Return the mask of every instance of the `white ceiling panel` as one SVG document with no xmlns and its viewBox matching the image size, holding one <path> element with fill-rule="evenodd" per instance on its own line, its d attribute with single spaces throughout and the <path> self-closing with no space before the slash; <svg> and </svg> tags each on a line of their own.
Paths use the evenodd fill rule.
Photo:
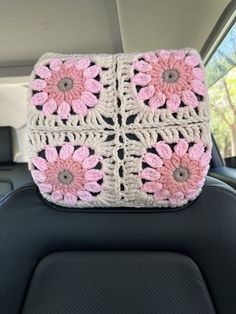
<svg viewBox="0 0 236 314">
<path fill-rule="evenodd" d="M 191 47 L 200 50 L 227 5 L 229 4 L 230 0 L 117 0 L 118 14 L 120 22 L 124 51 L 128 52 L 133 51 L 155 50 L 161 48 L 168 48 L 166 49 L 177 48 Z"/>
<path fill-rule="evenodd" d="M 0 65 L 23 65 L 32 64 L 39 56 L 45 52 L 71 53 L 118 52 L 122 51 L 119 25 L 115 0 L 18 0 L 0 0 Z"/>
</svg>

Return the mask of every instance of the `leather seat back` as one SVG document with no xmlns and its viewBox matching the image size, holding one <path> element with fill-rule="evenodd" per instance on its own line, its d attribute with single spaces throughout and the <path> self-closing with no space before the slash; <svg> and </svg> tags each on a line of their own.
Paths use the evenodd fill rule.
<svg viewBox="0 0 236 314">
<path fill-rule="evenodd" d="M 13 150 L 12 131 L 10 127 L 0 127 L 0 141 L 1 145 L 0 150 L 0 199 L 8 193 L 13 190 L 23 185 L 32 181 L 32 179 L 26 163 L 17 163 L 13 162 Z"/>
<path fill-rule="evenodd" d="M 183 208 L 161 209 L 104 208 L 68 209 L 55 206 L 43 200 L 34 184 L 23 187 L 9 194 L 0 204 L 0 279 L 0 313 L 12 314 L 97 313 L 164 313 L 192 313 L 206 313 L 235 314 L 236 310 L 236 249 L 236 196 L 234 190 L 217 180 L 208 178 L 201 195 L 193 202 Z"/>
</svg>

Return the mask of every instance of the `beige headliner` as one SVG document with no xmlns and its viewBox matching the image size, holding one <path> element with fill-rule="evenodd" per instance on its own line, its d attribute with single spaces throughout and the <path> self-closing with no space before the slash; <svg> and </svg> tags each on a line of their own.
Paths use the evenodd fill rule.
<svg viewBox="0 0 236 314">
<path fill-rule="evenodd" d="M 43 52 L 79 53 L 92 52 L 111 52 L 121 51 L 122 49 L 116 4 L 115 0 L 11 0 L 0 0 L 0 64 L 5 65 L 13 65 L 20 64 L 25 65 L 34 63 Z"/>
<path fill-rule="evenodd" d="M 154 50 L 158 48 L 175 48 L 192 47 L 200 51 L 202 47 L 223 11 L 230 1 L 228 0 L 140 0 L 119 0 L 117 1 L 124 51 L 133 51 Z"/>
<path fill-rule="evenodd" d="M 115 52 L 128 51 L 139 51 L 161 48 L 177 48 L 190 46 L 200 50 L 220 15 L 230 1 L 226 0 L 97 0 L 6 0 L 0 0 L 0 65 L 8 66 L 19 65 L 31 65 L 42 54 L 47 51 L 66 53 Z"/>
</svg>

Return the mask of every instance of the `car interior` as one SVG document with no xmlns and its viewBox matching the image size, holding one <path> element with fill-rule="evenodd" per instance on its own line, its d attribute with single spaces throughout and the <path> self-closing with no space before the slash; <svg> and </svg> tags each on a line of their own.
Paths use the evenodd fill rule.
<svg viewBox="0 0 236 314">
<path fill-rule="evenodd" d="M 0 1 L 0 314 L 214 314 L 236 314 L 236 309 L 236 0 L 76 0 Z M 206 106 L 200 120 L 194 120 L 190 114 L 179 122 L 179 138 L 168 142 L 164 135 L 174 133 L 175 124 L 187 101 L 183 95 L 178 109 L 171 112 L 173 119 L 162 124 L 147 117 L 146 124 L 153 123 L 149 139 L 144 116 L 138 121 L 139 112 L 133 109 L 128 93 L 134 91 L 146 107 L 151 106 L 147 80 L 151 61 L 171 58 L 178 49 L 190 65 L 192 53 L 190 49 L 198 52 L 202 60 L 193 71 L 200 78 L 204 66 L 209 99 L 205 101 L 202 84 L 198 89 L 196 100 Z M 192 191 L 187 201 L 179 202 L 180 192 L 177 185 L 175 197 L 166 202 L 167 196 L 155 203 L 166 181 L 160 181 L 164 174 L 155 173 L 155 182 L 149 179 L 160 165 L 153 165 L 158 162 L 162 164 L 185 149 L 189 157 L 188 168 L 207 163 L 207 148 L 201 144 L 199 138 L 211 143 L 211 155 L 197 192 Z M 60 67 L 69 73 L 74 69 L 83 76 L 89 98 L 75 102 L 69 114 L 66 108 L 47 112 L 41 99 L 44 89 L 38 85 L 50 85 L 54 74 Z M 48 184 L 54 175 L 51 163 L 58 158 L 62 161 L 73 160 L 81 165 L 64 169 L 57 177 L 61 184 L 68 186 L 76 175 L 91 181 L 86 190 L 76 191 L 76 201 L 71 194 L 63 197 Z M 122 64 L 137 55 L 141 57 L 131 64 L 135 68 L 133 79 L 121 72 Z M 138 190 L 133 182 L 135 174 L 134 167 L 132 162 L 138 158 L 143 187 Z M 58 85 L 61 93 L 73 87 L 69 74 L 62 79 L 64 85 Z M 111 87 L 103 80 L 110 75 L 114 90 L 105 98 L 105 93 Z M 103 99 L 107 107 L 99 112 L 94 103 Z M 151 144 L 151 136 L 158 129 L 157 144 Z M 127 117 L 127 131 L 120 130 L 123 122 Z M 118 107 L 113 110 L 113 94 Z M 128 84 L 138 85 L 128 90 Z M 101 62 L 100 71 L 95 62 Z M 117 96 L 122 90 L 124 98 Z M 130 154 L 127 147 L 135 151 Z M 208 124 L 208 110 L 211 118 Z M 83 139 L 87 146 L 80 144 Z M 103 167 L 110 171 L 102 172 Z M 82 174 L 87 161 L 86 171 Z M 185 180 L 178 177 L 178 182 Z M 171 174 L 177 176 L 176 170 Z M 91 117 L 89 125 L 87 117 Z"/>
</svg>

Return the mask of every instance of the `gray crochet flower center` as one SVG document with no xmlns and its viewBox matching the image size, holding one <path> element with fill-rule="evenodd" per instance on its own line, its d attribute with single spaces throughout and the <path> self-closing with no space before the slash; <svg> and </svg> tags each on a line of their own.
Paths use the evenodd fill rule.
<svg viewBox="0 0 236 314">
<path fill-rule="evenodd" d="M 60 182 L 64 184 L 69 184 L 73 181 L 74 177 L 72 173 L 71 172 L 67 170 L 64 170 L 60 172 L 58 176 L 59 183 Z"/>
<path fill-rule="evenodd" d="M 73 86 L 73 80 L 69 78 L 65 78 L 61 80 L 60 80 L 58 84 L 58 86 L 59 90 L 64 92 L 70 90 Z"/>
<path fill-rule="evenodd" d="M 182 167 L 177 168 L 173 173 L 173 176 L 176 181 L 180 182 L 184 182 L 188 179 L 189 175 L 189 173 L 187 169 Z"/>
<path fill-rule="evenodd" d="M 174 82 L 178 79 L 179 75 L 177 71 L 173 70 L 167 70 L 163 72 L 162 77 L 165 82 Z"/>
</svg>

